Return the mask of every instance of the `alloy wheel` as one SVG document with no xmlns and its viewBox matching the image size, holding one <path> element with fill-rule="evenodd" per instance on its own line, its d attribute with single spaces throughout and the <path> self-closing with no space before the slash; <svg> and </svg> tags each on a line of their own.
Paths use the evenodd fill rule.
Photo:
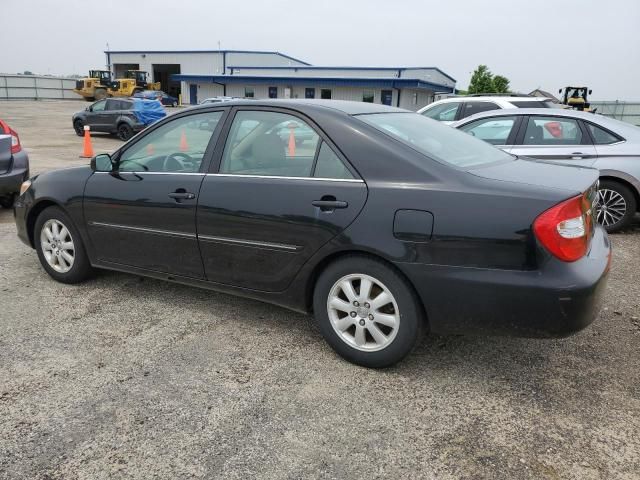
<svg viewBox="0 0 640 480">
<path fill-rule="evenodd" d="M 329 293 L 327 301 L 327 309 L 330 322 L 334 330 L 343 341 L 353 348 L 358 350 L 370 352 L 382 350 L 391 344 L 397 335 L 400 321 L 400 315 L 397 303 L 390 290 L 381 282 L 373 277 L 363 274 L 351 274 L 341 278 L 334 284 Z"/>
<path fill-rule="evenodd" d="M 613 226 L 622 220 L 627 210 L 627 205 L 623 196 L 615 190 L 607 189 L 599 189 L 597 196 L 597 221 L 604 226 L 607 227 Z"/>
<path fill-rule="evenodd" d="M 69 229 L 61 222 L 55 219 L 49 219 L 43 226 L 41 231 L 40 240 L 43 254 L 49 266 L 59 273 L 66 273 L 70 271 L 73 266 L 75 258 L 75 246 Z"/>
</svg>

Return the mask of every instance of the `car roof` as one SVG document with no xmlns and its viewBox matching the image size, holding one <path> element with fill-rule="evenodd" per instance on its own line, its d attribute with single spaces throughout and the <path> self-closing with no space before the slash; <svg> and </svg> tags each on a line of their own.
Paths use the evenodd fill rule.
<svg viewBox="0 0 640 480">
<path fill-rule="evenodd" d="M 233 100 L 224 102 L 224 107 L 235 106 L 267 106 L 299 109 L 300 107 L 321 108 L 331 109 L 340 111 L 349 115 L 353 115 L 377 113 L 389 113 L 394 112 L 415 113 L 404 109 L 378 104 L 363 102 L 337 100 L 315 99 L 274 99 L 252 100 L 237 100 Z M 212 104 L 202 104 L 190 108 L 210 108 Z"/>
<path fill-rule="evenodd" d="M 551 116 L 580 119 L 594 123 L 621 135 L 625 137 L 631 136 L 640 139 L 640 128 L 628 123 L 607 117 L 600 114 L 569 109 L 557 108 L 544 109 L 536 108 L 520 108 L 516 109 L 504 109 L 481 112 L 470 116 L 453 123 L 451 126 L 456 127 L 478 119 L 518 115 Z"/>
<path fill-rule="evenodd" d="M 445 103 L 455 101 L 494 101 L 519 102 L 538 102 L 551 101 L 551 99 L 546 97 L 520 96 L 508 96 L 500 95 L 492 96 L 486 95 L 488 96 L 459 96 L 446 98 L 433 103 Z"/>
</svg>

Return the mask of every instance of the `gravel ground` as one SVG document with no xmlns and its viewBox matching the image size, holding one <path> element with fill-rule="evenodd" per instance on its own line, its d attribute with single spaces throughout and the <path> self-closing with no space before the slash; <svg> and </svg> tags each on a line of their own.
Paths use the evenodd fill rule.
<svg viewBox="0 0 640 480">
<path fill-rule="evenodd" d="M 429 336 L 403 364 L 383 371 L 366 370 L 344 362 L 329 349 L 308 317 L 257 302 L 118 273 L 104 272 L 86 284 L 74 287 L 55 283 L 43 271 L 34 252 L 18 241 L 10 212 L 0 212 L 0 479 L 213 478 L 235 479 L 258 478 L 383 478 L 640 479 L 640 221 L 628 232 L 612 236 L 614 256 L 604 311 L 592 326 L 570 339 L 554 340 Z M 19 133 L 31 156 L 33 172 L 80 163 L 81 140 L 72 132 L 68 114 L 85 106 L 80 102 L 0 102 L 0 113 Z M 114 150 L 120 141 L 98 137 L 95 150 Z"/>
</svg>

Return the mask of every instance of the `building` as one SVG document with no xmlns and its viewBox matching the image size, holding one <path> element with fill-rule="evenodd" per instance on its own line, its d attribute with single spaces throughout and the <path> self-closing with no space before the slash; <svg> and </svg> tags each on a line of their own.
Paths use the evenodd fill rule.
<svg viewBox="0 0 640 480">
<path fill-rule="evenodd" d="M 215 50 L 209 51 L 106 51 L 108 67 L 117 78 L 121 78 L 127 69 L 146 70 L 150 76 L 149 81 L 159 81 L 164 91 L 175 96 L 180 95 L 183 103 L 196 104 L 207 97 L 226 96 L 257 98 L 316 98 L 361 101 L 391 105 L 412 110 L 416 110 L 432 102 L 437 95 L 452 93 L 455 89 L 455 79 L 435 67 L 329 67 L 313 66 L 306 62 L 278 52 L 258 51 Z"/>
<path fill-rule="evenodd" d="M 559 99 L 552 94 L 546 91 L 540 89 L 536 89 L 531 92 L 527 95 L 538 97 L 541 97 L 550 99 L 553 103 L 559 104 L 561 103 Z"/>
</svg>

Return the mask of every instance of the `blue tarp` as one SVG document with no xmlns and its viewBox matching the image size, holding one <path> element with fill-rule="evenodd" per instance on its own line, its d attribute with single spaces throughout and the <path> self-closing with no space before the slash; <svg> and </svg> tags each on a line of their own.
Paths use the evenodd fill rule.
<svg viewBox="0 0 640 480">
<path fill-rule="evenodd" d="M 133 109 L 136 116 L 139 122 L 145 125 L 149 125 L 165 117 L 166 113 L 160 101 L 156 100 L 150 100 L 138 98 L 134 98 L 133 101 L 134 102 Z"/>
</svg>

